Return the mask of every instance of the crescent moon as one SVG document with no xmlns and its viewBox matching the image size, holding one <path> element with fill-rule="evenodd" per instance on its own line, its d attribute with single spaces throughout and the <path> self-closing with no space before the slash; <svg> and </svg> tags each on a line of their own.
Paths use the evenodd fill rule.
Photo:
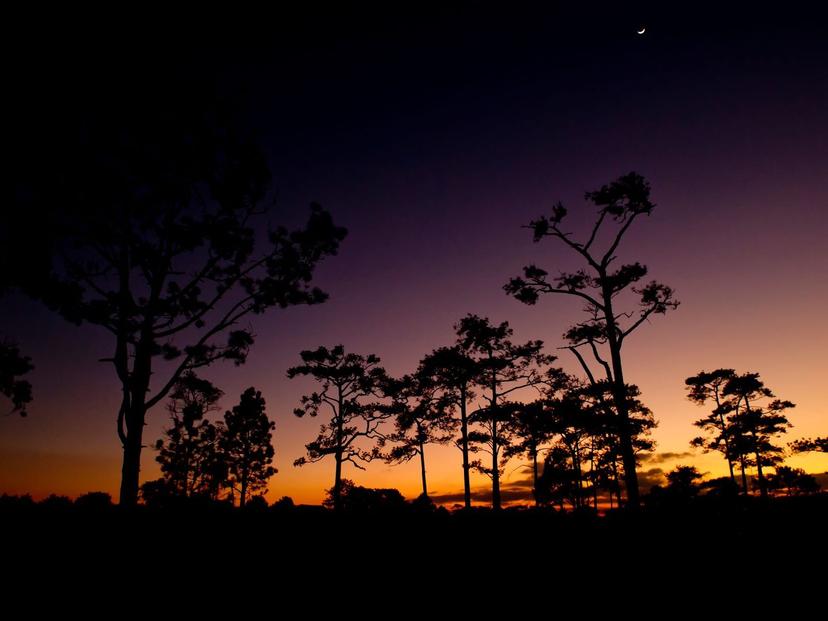
<svg viewBox="0 0 828 621">
<path fill-rule="evenodd" d="M 637 32 L 638 35 L 641 35 L 645 33 L 646 31 L 646 27 L 642 27 L 640 31 L 639 29 Z"/>
</svg>

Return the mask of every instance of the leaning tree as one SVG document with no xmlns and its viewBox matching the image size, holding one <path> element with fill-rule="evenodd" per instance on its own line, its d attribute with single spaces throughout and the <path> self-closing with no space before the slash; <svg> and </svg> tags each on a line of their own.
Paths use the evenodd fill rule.
<svg viewBox="0 0 828 621">
<path fill-rule="evenodd" d="M 143 434 L 148 412 L 165 398 L 182 375 L 223 360 L 243 364 L 254 339 L 249 319 L 270 309 L 324 302 L 326 294 L 310 284 L 316 266 L 325 256 L 335 254 L 345 233 L 319 205 L 313 205 L 306 225 L 292 229 L 270 225 L 266 200 L 269 177 L 265 155 L 222 108 L 171 91 L 163 97 L 145 97 L 130 110 L 119 109 L 80 128 L 59 173 L 21 194 L 38 218 L 20 229 L 52 259 L 50 265 L 19 285 L 73 322 L 98 325 L 110 336 L 111 354 L 104 360 L 112 365 L 121 395 L 115 426 L 123 449 L 120 503 L 127 506 L 137 503 Z"/>
<path fill-rule="evenodd" d="M 664 314 L 679 305 L 671 288 L 654 280 L 638 286 L 647 275 L 647 267 L 638 262 L 618 265 L 616 254 L 625 235 L 636 220 L 651 214 L 655 206 L 650 200 L 650 186 L 641 175 L 632 172 L 595 191 L 586 193 L 586 199 L 598 207 L 598 216 L 585 240 L 578 241 L 563 227 L 568 211 L 560 202 L 553 206 L 551 215 L 541 217 L 529 223 L 536 243 L 547 237 L 554 238 L 578 256 L 585 266 L 573 272 L 561 272 L 556 276 L 535 265 L 525 266 L 521 277 L 512 278 L 504 287 L 505 291 L 523 303 L 534 305 L 543 294 L 561 294 L 574 297 L 584 303 L 586 319 L 573 325 L 565 334 L 572 351 L 592 382 L 596 378 L 581 350 L 588 350 L 612 389 L 616 412 L 619 419 L 618 434 L 623 461 L 628 506 L 639 506 L 639 493 L 632 428 L 625 393 L 626 386 L 623 367 L 622 348 L 628 336 L 654 315 Z M 622 296 L 630 293 L 637 297 L 637 308 L 624 311 Z M 616 225 L 611 230 L 607 230 L 611 222 Z"/>
<path fill-rule="evenodd" d="M 294 465 L 299 466 L 320 461 L 333 455 L 335 463 L 334 485 L 331 491 L 333 508 L 337 511 L 342 510 L 342 467 L 346 462 L 364 470 L 363 464 L 381 456 L 377 446 L 365 446 L 365 442 L 372 443 L 384 438 L 380 425 L 394 413 L 379 401 L 385 397 L 384 389 L 389 378 L 381 366 L 379 357 L 372 354 L 366 356 L 346 352 L 343 344 L 329 348 L 321 346 L 315 350 L 301 351 L 302 364 L 288 369 L 287 377 L 310 376 L 321 385 L 320 389 L 302 397 L 300 408 L 294 409 L 294 414 L 300 418 L 306 416 L 316 417 L 322 412 L 330 415 L 329 421 L 322 425 L 316 439 L 306 445 L 307 455 L 295 460 Z"/>
</svg>

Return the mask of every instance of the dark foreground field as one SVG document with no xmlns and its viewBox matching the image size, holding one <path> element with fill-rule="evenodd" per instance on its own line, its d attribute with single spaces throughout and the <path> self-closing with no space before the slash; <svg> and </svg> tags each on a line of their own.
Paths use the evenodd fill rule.
<svg viewBox="0 0 828 621">
<path fill-rule="evenodd" d="M 116 506 L 48 506 L 7 501 L 0 504 L 6 556 L 24 564 L 63 564 L 92 557 L 115 559 L 120 567 L 191 561 L 210 563 L 253 561 L 296 567 L 345 563 L 354 571 L 383 567 L 399 569 L 411 564 L 429 563 L 431 572 L 449 571 L 458 565 L 502 562 L 516 568 L 528 563 L 567 565 L 574 571 L 591 568 L 612 558 L 614 570 L 657 563 L 668 557 L 682 563 L 708 563 L 732 572 L 754 561 L 766 566 L 810 560 L 825 568 L 828 494 L 783 498 L 698 499 L 694 502 L 645 508 L 636 513 L 615 510 L 604 516 L 533 508 L 458 511 L 410 506 L 393 509 L 356 510 L 339 515 L 314 506 L 234 508 L 223 505 L 195 505 L 164 509 L 143 507 L 125 511 Z"/>
<path fill-rule="evenodd" d="M 108 617 L 115 608 L 150 618 L 160 612 L 189 619 L 199 614 L 246 617 L 266 607 L 274 614 L 315 618 L 357 612 L 366 617 L 491 616 L 492 611 L 516 611 L 505 617 L 618 614 L 676 617 L 693 610 L 699 613 L 764 611 L 767 607 L 806 617 L 824 596 L 827 543 L 828 494 L 771 500 L 741 499 L 644 509 L 636 515 L 617 511 L 602 517 L 533 509 L 457 511 L 417 510 L 354 512 L 339 516 L 319 507 L 239 509 L 211 507 L 123 511 L 117 507 L 55 508 L 4 505 L 0 514 L 3 536 L 4 590 L 7 600 L 63 612 L 91 607 Z"/>
</svg>

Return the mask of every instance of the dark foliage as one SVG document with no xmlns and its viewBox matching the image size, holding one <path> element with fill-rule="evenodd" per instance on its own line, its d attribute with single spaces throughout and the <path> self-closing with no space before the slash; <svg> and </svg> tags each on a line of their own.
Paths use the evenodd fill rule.
<svg viewBox="0 0 828 621">
<path fill-rule="evenodd" d="M 291 231 L 282 226 L 268 227 L 267 191 L 269 179 L 265 156 L 231 113 L 194 85 L 171 82 L 160 98 L 133 90 L 91 114 L 78 118 L 78 126 L 63 129 L 61 169 L 40 171 L 28 186 L 24 177 L 16 194 L 17 214 L 29 214 L 13 224 L 20 243 L 38 251 L 37 269 L 14 272 L 10 282 L 58 311 L 71 322 L 97 324 L 112 337 L 111 364 L 122 393 L 117 429 L 124 451 L 120 502 L 131 506 L 137 500 L 143 427 L 148 410 L 165 398 L 182 375 L 222 360 L 242 365 L 255 338 L 249 328 L 240 326 L 242 320 L 270 309 L 325 301 L 326 294 L 311 284 L 314 269 L 324 257 L 335 254 L 345 233 L 319 205 L 312 205 L 306 225 Z"/>
<path fill-rule="evenodd" d="M 33 399 L 31 382 L 20 378 L 33 370 L 33 366 L 30 358 L 21 354 L 18 346 L 6 341 L 0 341 L 0 393 L 10 400 L 12 407 L 10 413 L 15 413 L 22 417 L 27 417 L 27 406 Z"/>
<path fill-rule="evenodd" d="M 388 377 L 377 356 L 347 353 L 341 344 L 329 349 L 322 346 L 314 350 L 301 351 L 302 364 L 287 370 L 287 377 L 310 376 L 322 385 L 320 390 L 302 397 L 302 407 L 294 409 L 294 414 L 300 418 L 306 416 L 315 417 L 321 412 L 330 413 L 330 421 L 322 426 L 316 439 L 306 445 L 307 455 L 296 460 L 293 465 L 299 466 L 320 461 L 329 456 L 334 456 L 335 470 L 333 491 L 334 506 L 339 509 L 339 492 L 342 482 L 342 466 L 347 462 L 362 470 L 364 464 L 382 456 L 377 446 L 363 444 L 377 442 L 384 437 L 380 430 L 381 423 L 392 416 L 392 410 L 378 402 L 384 398 Z"/>
<path fill-rule="evenodd" d="M 588 318 L 573 325 L 564 335 L 591 382 L 596 382 L 596 377 L 580 350 L 589 351 L 613 392 L 619 423 L 616 427 L 623 461 L 628 501 L 632 506 L 638 505 L 638 485 L 635 454 L 632 442 L 633 431 L 626 408 L 625 387 L 621 350 L 626 338 L 652 317 L 663 314 L 678 307 L 672 288 L 655 281 L 644 282 L 648 268 L 638 262 L 616 266 L 616 253 L 624 236 L 637 219 L 651 214 L 655 206 L 650 200 L 650 185 L 641 175 L 632 172 L 595 191 L 586 193 L 586 199 L 598 208 L 598 215 L 586 241 L 575 241 L 563 227 L 568 211 L 561 203 L 554 205 L 550 215 L 540 217 L 528 225 L 536 243 L 547 237 L 554 238 L 579 256 L 586 266 L 574 272 L 562 272 L 555 276 L 535 265 L 526 266 L 521 277 L 512 278 L 504 287 L 506 292 L 522 302 L 533 305 L 545 294 L 562 294 L 578 298 L 583 304 Z M 625 292 L 637 296 L 637 308 L 627 311 L 619 310 Z M 597 249 L 606 237 L 602 251 Z"/>
<path fill-rule="evenodd" d="M 272 465 L 274 450 L 272 443 L 272 433 L 276 424 L 269 420 L 265 411 L 265 401 L 260 392 L 251 386 L 242 393 L 239 404 L 226 412 L 224 418 L 225 430 L 219 437 L 220 457 L 227 469 L 229 485 L 233 491 L 238 493 L 240 506 L 245 507 L 248 495 L 252 492 L 266 492 L 267 482 L 277 471 Z"/>
<path fill-rule="evenodd" d="M 155 448 L 158 452 L 156 460 L 160 465 L 166 487 L 172 494 L 185 497 L 193 495 L 205 495 L 215 499 L 226 485 L 228 476 L 227 463 L 219 447 L 220 440 L 225 433 L 224 424 L 208 421 L 205 417 L 209 412 L 218 410 L 217 403 L 223 393 L 209 381 L 198 377 L 191 372 L 181 377 L 171 392 L 167 408 L 173 425 L 164 431 L 164 437 L 156 442 Z M 163 487 L 158 486 L 156 491 L 161 492 Z"/>
</svg>

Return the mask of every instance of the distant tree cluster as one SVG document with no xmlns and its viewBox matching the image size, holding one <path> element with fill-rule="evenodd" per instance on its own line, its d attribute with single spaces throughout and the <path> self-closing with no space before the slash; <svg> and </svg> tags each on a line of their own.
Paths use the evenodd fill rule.
<svg viewBox="0 0 828 621">
<path fill-rule="evenodd" d="M 550 399 L 543 405 L 547 415 L 547 427 L 551 444 L 543 464 L 543 470 L 536 486 L 536 497 L 541 504 L 558 505 L 562 510 L 566 504 L 578 510 L 590 506 L 597 510 L 601 494 L 606 491 L 610 507 L 622 504 L 623 457 L 619 443 L 617 410 L 613 402 L 614 392 L 606 382 L 598 382 L 594 384 L 574 385 L 557 398 Z M 628 385 L 625 389 L 628 423 L 632 432 L 631 440 L 637 464 L 642 455 L 653 450 L 655 444 L 650 435 L 656 424 L 652 413 L 639 398 L 640 392 L 636 386 Z"/>
<path fill-rule="evenodd" d="M 512 330 L 507 321 L 496 325 L 486 318 L 468 314 L 455 327 L 457 339 L 453 345 L 439 348 L 424 357 L 413 374 L 396 379 L 388 376 L 376 355 L 348 354 L 341 345 L 301 353 L 305 364 L 288 370 L 288 376 L 311 375 L 321 383 L 321 390 L 301 398 L 303 407 L 296 410 L 297 416 L 316 416 L 323 410 L 331 415 L 330 422 L 322 426 L 319 437 L 307 445 L 307 456 L 296 460 L 298 466 L 333 456 L 336 470 L 329 505 L 341 510 L 342 464 L 349 462 L 357 466 L 376 459 L 399 464 L 415 458 L 419 460 L 423 499 L 428 500 L 426 446 L 453 443 L 461 450 L 465 507 L 472 506 L 468 473 L 472 468 L 490 477 L 493 509 L 502 507 L 500 481 L 507 464 L 516 457 L 529 459 L 536 503 L 597 507 L 599 492 L 605 489 L 620 505 L 623 464 L 613 390 L 606 381 L 583 384 L 554 365 L 555 357 L 544 353 L 541 340 L 517 344 L 511 341 Z M 655 424 L 651 411 L 638 399 L 639 391 L 635 386 L 627 386 L 624 391 L 636 455 L 654 448 L 649 435 Z M 535 395 L 531 400 L 512 399 L 516 395 Z M 382 425 L 393 421 L 393 432 Z M 486 460 L 469 456 L 483 454 Z"/>
<path fill-rule="evenodd" d="M 766 472 L 766 468 L 778 466 L 783 461 L 783 448 L 775 444 L 776 438 L 787 431 L 791 426 L 785 412 L 796 406 L 792 402 L 776 398 L 775 394 L 765 386 L 758 373 L 738 374 L 734 369 L 717 369 L 711 372 L 702 371 L 686 380 L 689 400 L 701 405 L 709 403 L 714 406 L 709 415 L 695 422 L 696 426 L 703 430 L 706 435 L 697 437 L 691 442 L 692 446 L 702 448 L 705 452 L 716 451 L 721 453 L 727 461 L 732 482 L 736 485 L 735 466 L 739 467 L 741 478 L 741 489 L 746 495 L 749 490 L 747 471 L 749 467 L 756 467 L 760 495 L 767 496 L 769 488 Z"/>
<path fill-rule="evenodd" d="M 223 393 L 209 381 L 188 373 L 181 378 L 171 392 L 168 407 L 171 423 L 164 433 L 164 437 L 156 442 L 157 458 L 163 475 L 161 479 L 145 483 L 141 489 L 144 500 L 156 504 L 194 497 L 216 500 L 223 496 L 232 501 L 237 495 L 240 507 L 245 507 L 252 493 L 266 491 L 268 479 L 277 471 L 271 464 L 275 453 L 272 443 L 272 434 L 275 424 L 266 415 L 265 402 L 260 392 L 251 387 L 242 394 L 239 403 L 225 413 L 223 421 L 212 422 L 206 418 L 207 413 L 217 410 L 217 403 Z"/>
</svg>

